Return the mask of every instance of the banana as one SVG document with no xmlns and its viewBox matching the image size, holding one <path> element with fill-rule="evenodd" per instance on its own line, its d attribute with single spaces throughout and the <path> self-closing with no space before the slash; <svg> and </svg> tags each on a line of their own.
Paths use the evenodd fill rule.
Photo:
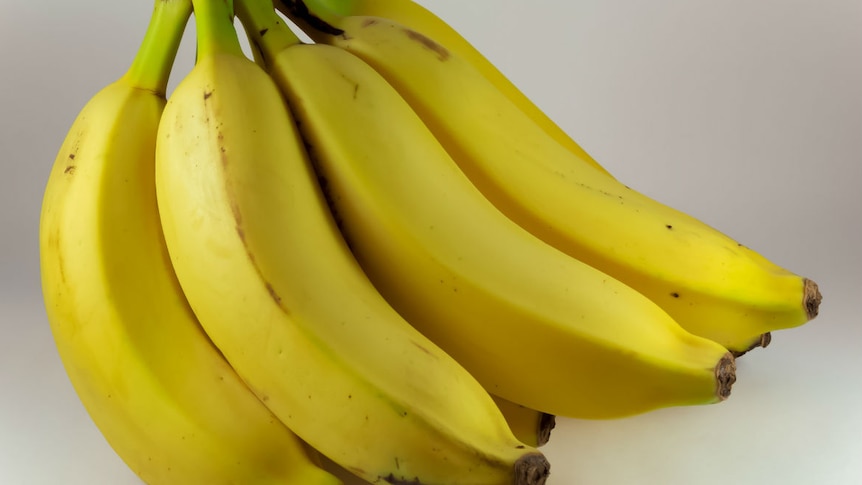
<svg viewBox="0 0 862 485">
<path fill-rule="evenodd" d="M 556 420 L 554 415 L 532 409 L 497 396 L 491 395 L 515 435 L 520 441 L 531 446 L 538 447 L 545 445 L 550 440 L 550 435 L 556 424 Z"/>
<path fill-rule="evenodd" d="M 612 175 L 603 167 L 537 106 L 465 38 L 442 19 L 426 8 L 411 0 L 278 0 L 280 9 L 291 12 L 293 17 L 316 18 L 315 25 L 326 30 L 326 26 L 336 24 L 340 16 L 373 16 L 391 19 L 425 36 L 433 39 L 470 63 L 527 116 L 550 136 L 576 156 L 607 175 Z M 323 38 L 315 29 L 308 29 L 306 33 L 316 40 Z M 314 14 L 309 14 L 308 4 Z"/>
<path fill-rule="evenodd" d="M 370 482 L 441 484 L 531 485 L 544 483 L 550 467 L 542 454 L 516 440 L 490 396 L 465 369 L 401 318 L 372 285 L 339 233 L 280 92 L 265 71 L 243 55 L 231 22 L 233 6 L 221 0 L 194 0 L 198 29 L 198 60 L 189 74 L 180 82 L 167 104 L 158 133 L 156 160 L 156 193 L 168 251 L 180 283 L 203 328 L 244 380 L 279 419 L 311 446 L 352 473 Z M 237 2 L 238 13 L 254 7 L 275 16 L 271 5 Z M 262 27 L 241 16 L 246 30 L 261 33 Z"/>
<path fill-rule="evenodd" d="M 165 84 L 192 6 L 188 0 L 157 0 L 145 39 L 130 69 L 121 78 L 100 90 L 79 113 L 57 155 L 45 189 L 40 224 L 41 277 L 47 314 L 62 362 L 83 405 L 112 448 L 144 482 L 155 485 L 300 484 L 336 485 L 341 482 L 311 464 L 297 437 L 278 421 L 232 370 L 198 324 L 181 291 L 170 264 L 160 228 L 154 185 L 154 162 L 157 127 L 165 102 Z"/>
<path fill-rule="evenodd" d="M 703 222 L 648 197 L 598 171 L 560 146 L 469 63 L 433 40 L 392 21 L 379 17 L 342 17 L 327 31 L 344 31 L 339 35 L 319 35 L 320 40 L 351 52 L 369 63 L 399 91 L 481 192 L 512 220 L 558 249 L 593 266 L 647 295 L 690 332 L 717 342 L 738 354 L 768 342 L 769 332 L 800 325 L 816 317 L 821 297 L 816 284 L 779 266 Z"/>
<path fill-rule="evenodd" d="M 616 280 L 551 247 L 503 216 L 467 179 L 413 110 L 379 74 L 356 56 L 329 45 L 296 45 L 283 26 L 254 19 L 252 32 L 263 32 L 252 40 L 262 47 L 271 73 L 287 97 L 339 225 L 358 260 L 381 293 L 414 326 L 463 364 L 492 394 L 550 414 L 580 417 L 617 417 L 671 405 L 715 403 L 727 397 L 734 377 L 734 358 L 721 345 L 687 333 L 650 300 Z"/>
<path fill-rule="evenodd" d="M 530 409 L 499 397 L 491 395 L 515 435 L 520 441 L 534 447 L 542 446 L 548 442 L 552 431 L 555 426 L 555 416 Z M 341 479 L 345 485 L 357 485 L 371 483 L 359 478 L 355 475 L 331 460 L 309 445 L 303 442 L 309 454 L 317 465 Z"/>
</svg>

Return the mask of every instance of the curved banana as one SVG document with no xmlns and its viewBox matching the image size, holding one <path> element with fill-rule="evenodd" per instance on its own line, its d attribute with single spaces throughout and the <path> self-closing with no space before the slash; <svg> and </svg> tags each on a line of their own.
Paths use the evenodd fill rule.
<svg viewBox="0 0 862 485">
<path fill-rule="evenodd" d="M 413 107 L 464 172 L 489 200 L 512 220 L 555 247 L 616 278 L 651 298 L 690 332 L 717 341 L 738 354 L 769 341 L 764 333 L 800 325 L 816 316 L 821 296 L 814 282 L 782 268 L 701 221 L 650 198 L 597 171 L 562 148 L 470 64 L 432 40 L 385 18 L 341 17 L 336 25 L 343 35 L 329 35 L 321 40 L 356 54 L 377 69 Z"/>
<path fill-rule="evenodd" d="M 545 445 L 549 441 L 551 433 L 557 423 L 554 415 L 542 412 L 507 400 L 498 396 L 491 395 L 515 435 L 520 441 L 531 446 L 538 447 Z"/>
<path fill-rule="evenodd" d="M 365 62 L 341 49 L 321 44 L 290 46 L 289 33 L 256 20 L 253 32 L 266 32 L 255 39 L 265 53 L 271 74 L 287 96 L 318 172 L 324 190 L 350 247 L 380 292 L 412 324 L 460 362 L 493 394 L 547 413 L 580 417 L 615 417 L 671 405 L 714 403 L 727 397 L 734 375 L 734 359 L 718 344 L 687 333 L 651 301 L 616 280 L 552 248 L 513 223 L 490 204 L 468 180 L 422 122 L 395 90 Z"/>
<path fill-rule="evenodd" d="M 612 175 L 595 160 L 521 91 L 498 69 L 466 39 L 452 27 L 434 13 L 412 0 L 275 0 L 280 3 L 279 8 L 285 12 L 293 12 L 291 16 L 309 18 L 309 5 L 314 17 L 322 20 L 314 24 L 318 26 L 336 25 L 340 17 L 351 16 L 373 16 L 391 19 L 439 43 L 469 62 L 528 117 L 550 136 L 572 153 L 607 175 Z M 309 29 L 305 32 L 316 40 L 322 40 L 321 34 L 314 29 Z"/>
<path fill-rule="evenodd" d="M 281 94 L 266 72 L 242 54 L 227 5 L 221 0 L 194 0 L 198 29 L 198 61 L 190 73 L 181 81 L 167 104 L 158 135 L 156 180 L 157 197 L 168 250 L 181 284 L 204 329 L 241 376 L 279 419 L 310 445 L 351 472 L 371 482 L 441 484 L 544 484 L 549 467 L 541 453 L 517 441 L 487 392 L 458 363 L 405 322 L 374 288 L 344 242 L 330 213 Z M 241 13 L 249 2 L 236 4 Z"/>
<path fill-rule="evenodd" d="M 335 485 L 341 482 L 311 464 L 296 436 L 277 420 L 232 370 L 198 324 L 181 291 L 170 264 L 160 228 L 153 178 L 156 132 L 164 104 L 165 84 L 192 5 L 188 0 L 157 0 L 149 29 L 133 65 L 125 75 L 96 94 L 79 113 L 59 151 L 45 190 L 40 225 L 41 273 L 45 306 L 59 354 L 80 400 L 113 449 L 142 480 L 152 485 L 305 484 Z"/>
</svg>

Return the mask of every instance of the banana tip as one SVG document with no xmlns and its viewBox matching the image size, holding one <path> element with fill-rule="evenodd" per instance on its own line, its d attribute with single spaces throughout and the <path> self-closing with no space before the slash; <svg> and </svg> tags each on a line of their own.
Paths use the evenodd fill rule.
<svg viewBox="0 0 862 485">
<path fill-rule="evenodd" d="M 730 350 L 734 358 L 738 358 L 743 355 L 754 349 L 759 347 L 766 348 L 771 342 L 772 337 L 770 331 L 762 334 L 748 347 L 743 350 Z"/>
<path fill-rule="evenodd" d="M 715 369 L 715 373 L 718 386 L 717 391 L 717 395 L 720 401 L 723 401 L 729 397 L 731 393 L 731 389 L 736 380 L 736 366 L 735 359 L 732 353 L 728 352 L 720 360 Z"/>
<path fill-rule="evenodd" d="M 771 332 L 767 332 L 763 334 L 762 333 L 759 347 L 766 348 L 770 344 L 772 339 Z"/>
<path fill-rule="evenodd" d="M 542 412 L 539 421 L 539 427 L 537 437 L 537 446 L 541 446 L 545 444 L 549 441 L 552 430 L 555 428 L 556 422 L 555 415 Z"/>
<path fill-rule="evenodd" d="M 550 472 L 550 464 L 543 454 L 535 452 L 531 452 L 522 456 L 516 461 L 514 466 L 515 476 L 514 485 L 544 485 Z"/>
<path fill-rule="evenodd" d="M 814 318 L 818 315 L 820 303 L 823 299 L 818 286 L 812 279 L 804 278 L 804 287 L 803 300 L 806 313 L 809 320 Z"/>
</svg>

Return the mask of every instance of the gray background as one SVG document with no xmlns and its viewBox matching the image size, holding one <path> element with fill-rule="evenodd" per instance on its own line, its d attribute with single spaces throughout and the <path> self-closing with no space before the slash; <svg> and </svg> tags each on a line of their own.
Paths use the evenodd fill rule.
<svg viewBox="0 0 862 485">
<path fill-rule="evenodd" d="M 846 0 L 658 0 L 490 1 L 426 0 L 422 2 L 457 27 L 618 178 L 641 191 L 704 220 L 784 266 L 819 282 L 824 295 L 821 317 L 804 327 L 776 333 L 772 347 L 740 359 L 739 381 L 730 400 L 717 406 L 667 409 L 623 420 L 600 422 L 561 420 L 545 450 L 554 467 L 550 485 L 580 484 L 862 484 L 862 352 L 859 348 L 862 292 L 862 2 Z M 38 278 L 37 229 L 42 191 L 56 151 L 76 113 L 97 90 L 124 72 L 144 31 L 152 2 L 1 0 L 0 5 L 0 279 L 0 484 L 11 485 L 139 483 L 107 446 L 76 399 L 56 354 L 42 307 Z M 188 70 L 194 53 L 189 37 L 183 48 L 172 86 Z"/>
</svg>

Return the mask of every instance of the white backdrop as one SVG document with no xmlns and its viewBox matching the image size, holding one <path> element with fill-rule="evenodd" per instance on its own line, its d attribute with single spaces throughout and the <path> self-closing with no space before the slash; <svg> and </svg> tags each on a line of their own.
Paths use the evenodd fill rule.
<svg viewBox="0 0 862 485">
<path fill-rule="evenodd" d="M 422 2 L 458 28 L 620 180 L 641 191 L 704 220 L 780 264 L 819 283 L 824 296 L 820 317 L 804 327 L 775 333 L 772 345 L 739 359 L 738 381 L 728 402 L 708 407 L 666 409 L 627 419 L 602 422 L 561 420 L 544 450 L 553 464 L 549 485 L 661 485 L 862 484 L 862 329 L 862 3 L 857 0 L 721 0 L 583 0 L 563 1 L 475 0 L 426 0 Z M 152 2 L 95 0 L 56 1 L 0 0 L 0 356 L 0 485 L 119 485 L 140 483 L 106 444 L 75 397 L 57 356 L 43 311 L 38 279 L 37 228 L 42 191 L 55 153 L 76 113 L 97 90 L 124 72 L 146 27 Z M 194 46 L 188 36 L 172 87 L 190 67 Z"/>
</svg>

